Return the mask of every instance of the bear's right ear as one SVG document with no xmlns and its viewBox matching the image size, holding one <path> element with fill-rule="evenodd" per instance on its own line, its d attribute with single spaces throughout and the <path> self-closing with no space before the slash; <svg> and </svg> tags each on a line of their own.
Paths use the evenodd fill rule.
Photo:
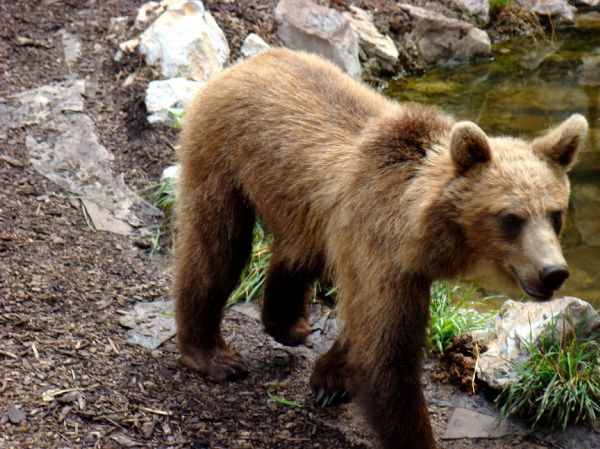
<svg viewBox="0 0 600 449">
<path fill-rule="evenodd" d="M 456 123 L 451 130 L 450 145 L 450 151 L 452 159 L 459 172 L 463 173 L 476 164 L 480 163 L 484 163 L 491 160 L 491 152 L 487 136 L 475 123 L 467 121 Z"/>
</svg>

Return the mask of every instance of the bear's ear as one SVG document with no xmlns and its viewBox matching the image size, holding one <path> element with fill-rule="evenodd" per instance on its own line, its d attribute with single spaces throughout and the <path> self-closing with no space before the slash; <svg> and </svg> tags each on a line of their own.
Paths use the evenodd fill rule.
<svg viewBox="0 0 600 449">
<path fill-rule="evenodd" d="M 566 170 L 570 170 L 576 161 L 578 152 L 582 146 L 588 131 L 588 124 L 586 118 L 579 114 L 575 114 L 556 127 L 552 129 L 543 136 L 536 139 L 532 142 L 533 151 L 540 157 L 548 160 L 561 166 Z"/>
<path fill-rule="evenodd" d="M 457 168 L 459 173 L 463 173 L 476 164 L 480 163 L 484 163 L 491 160 L 491 152 L 488 139 L 485 133 L 473 122 L 466 121 L 456 123 L 452 128 L 450 140 L 450 150 L 452 159 Z"/>
</svg>

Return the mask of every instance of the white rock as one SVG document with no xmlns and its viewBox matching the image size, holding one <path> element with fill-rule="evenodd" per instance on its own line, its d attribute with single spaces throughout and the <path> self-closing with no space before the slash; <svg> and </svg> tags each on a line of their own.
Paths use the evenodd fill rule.
<svg viewBox="0 0 600 449">
<path fill-rule="evenodd" d="M 144 4 L 139 9 L 135 21 L 135 27 L 141 29 L 149 22 L 168 9 L 181 9 L 187 0 L 162 0 L 160 1 L 150 1 Z"/>
<path fill-rule="evenodd" d="M 135 38 L 123 42 L 119 44 L 119 48 L 122 52 L 127 53 L 128 53 L 132 52 L 136 50 L 140 42 L 139 39 Z"/>
<path fill-rule="evenodd" d="M 347 18 L 353 31 L 357 34 L 359 41 L 359 45 L 368 57 L 372 57 L 376 59 L 381 63 L 383 68 L 388 71 L 393 71 L 399 57 L 399 53 L 397 48 L 392 40 L 389 36 L 385 36 L 378 31 L 373 22 L 373 18 L 372 14 L 355 6 L 350 6 L 350 13 L 344 13 Z"/>
<path fill-rule="evenodd" d="M 348 20 L 343 14 L 330 8 L 318 5 L 310 0 L 280 0 L 275 10 L 275 17 L 278 24 L 278 35 L 288 48 L 311 52 L 322 56 L 332 61 L 354 78 L 360 78 L 361 70 L 358 52 L 358 39 L 352 30 Z"/>
<path fill-rule="evenodd" d="M 399 8 L 409 16 L 412 27 L 411 36 L 419 46 L 425 60 L 430 63 L 452 60 L 467 60 L 476 56 L 482 56 L 491 54 L 491 43 L 487 33 L 464 21 L 449 18 L 439 13 L 406 4 L 400 4 Z"/>
<path fill-rule="evenodd" d="M 61 36 L 62 43 L 63 47 L 63 51 L 66 62 L 69 64 L 73 62 L 80 56 L 81 52 L 81 42 L 78 37 L 70 33 L 63 29 L 60 29 L 58 32 Z"/>
<path fill-rule="evenodd" d="M 456 0 L 456 2 L 461 9 L 475 17 L 485 24 L 489 23 L 489 0 Z"/>
<path fill-rule="evenodd" d="M 172 78 L 174 79 L 151 81 L 149 84 L 146 91 L 145 101 L 146 107 L 149 113 L 148 122 L 152 124 L 157 123 L 171 123 L 171 119 L 169 116 L 169 109 L 183 109 L 194 96 L 198 89 L 203 83 L 182 78 Z"/>
<path fill-rule="evenodd" d="M 537 343 L 542 335 L 547 335 L 549 326 L 555 325 L 558 339 L 564 332 L 568 334 L 572 332 L 571 324 L 575 325 L 579 338 L 588 338 L 600 333 L 600 316 L 589 303 L 573 297 L 566 297 L 550 301 L 542 302 L 530 302 L 526 303 L 508 300 L 504 305 L 494 324 L 494 329 L 490 332 L 473 332 L 473 338 L 487 345 L 489 350 L 481 354 L 477 367 L 477 377 L 493 388 L 500 390 L 514 381 L 515 371 L 514 362 L 527 360 L 526 346 L 531 342 Z"/>
<path fill-rule="evenodd" d="M 139 52 L 144 55 L 147 63 L 153 66 L 160 66 L 162 74 L 165 78 L 183 77 L 201 81 L 205 81 L 222 70 L 229 57 L 230 49 L 224 34 L 218 26 L 210 13 L 205 10 L 201 2 L 197 1 L 189 1 L 180 9 L 170 9 L 163 13 L 140 37 Z"/>
<path fill-rule="evenodd" d="M 179 164 L 175 164 L 168 167 L 164 169 L 161 175 L 160 180 L 162 181 L 166 180 L 170 180 L 173 184 L 177 184 L 179 180 L 181 169 L 180 165 Z"/>
<path fill-rule="evenodd" d="M 244 41 L 242 46 L 240 50 L 242 58 L 247 58 L 259 53 L 267 49 L 271 48 L 260 36 L 254 33 L 250 33 Z"/>
<path fill-rule="evenodd" d="M 117 16 L 119 17 L 114 17 L 110 19 L 108 32 L 112 34 L 118 35 L 123 33 L 126 31 L 129 20 L 129 16 Z"/>
<path fill-rule="evenodd" d="M 554 21 L 560 23 L 573 23 L 575 20 L 575 7 L 571 6 L 567 0 L 519 0 L 519 5 L 526 10 L 530 11 L 540 16 L 545 16 L 550 18 Z"/>
</svg>

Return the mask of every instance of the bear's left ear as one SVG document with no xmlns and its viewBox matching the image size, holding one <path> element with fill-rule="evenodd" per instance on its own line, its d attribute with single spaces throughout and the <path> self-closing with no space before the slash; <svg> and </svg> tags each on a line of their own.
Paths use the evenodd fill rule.
<svg viewBox="0 0 600 449">
<path fill-rule="evenodd" d="M 548 160 L 561 166 L 566 170 L 570 170 L 576 161 L 578 152 L 582 146 L 588 131 L 588 124 L 586 118 L 579 114 L 574 114 L 569 118 L 543 136 L 536 139 L 531 144 L 534 152 L 540 157 Z"/>
<path fill-rule="evenodd" d="M 456 123 L 451 130 L 450 145 L 450 152 L 454 163 L 458 169 L 459 173 L 463 173 L 476 164 L 480 163 L 484 163 L 491 160 L 491 152 L 488 139 L 485 133 L 473 122 L 466 121 Z"/>
</svg>

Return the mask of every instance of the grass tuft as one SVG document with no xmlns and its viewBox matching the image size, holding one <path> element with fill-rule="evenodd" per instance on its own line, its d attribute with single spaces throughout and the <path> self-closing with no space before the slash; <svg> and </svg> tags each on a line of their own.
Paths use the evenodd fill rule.
<svg viewBox="0 0 600 449">
<path fill-rule="evenodd" d="M 531 342 L 526 347 L 530 360 L 516 364 L 516 380 L 501 392 L 497 399 L 503 417 L 519 416 L 532 423 L 533 428 L 540 422 L 555 428 L 560 427 L 564 431 L 568 425 L 583 422 L 591 423 L 600 418 L 600 349 L 598 343 L 591 340 L 578 340 L 575 333 L 566 338 L 560 338 L 556 330 L 556 322 L 551 322 L 547 333 L 540 338 L 538 343 Z"/>
<path fill-rule="evenodd" d="M 429 330 L 429 339 L 434 350 L 441 354 L 454 338 L 473 330 L 486 328 L 495 314 L 491 313 L 481 313 L 475 310 L 463 307 L 466 302 L 470 300 L 476 291 L 472 286 L 462 293 L 459 285 L 451 285 L 446 282 L 435 282 L 431 288 L 430 307 L 430 314 L 431 318 Z"/>
<path fill-rule="evenodd" d="M 253 232 L 253 238 L 252 251 L 250 259 L 243 271 L 240 284 L 232 294 L 228 300 L 227 305 L 229 307 L 239 302 L 243 301 L 248 302 L 257 297 L 262 291 L 271 254 L 270 250 L 272 241 L 272 237 L 268 235 L 258 220 Z"/>
<path fill-rule="evenodd" d="M 167 236 L 172 237 L 174 229 L 173 222 L 173 218 L 175 205 L 176 183 L 174 179 L 170 177 L 166 177 L 159 182 L 155 187 L 153 194 L 153 204 L 163 212 L 163 220 L 157 225 L 152 227 L 151 245 L 150 252 L 151 257 L 161 248 L 161 240 L 163 236 Z"/>
</svg>

